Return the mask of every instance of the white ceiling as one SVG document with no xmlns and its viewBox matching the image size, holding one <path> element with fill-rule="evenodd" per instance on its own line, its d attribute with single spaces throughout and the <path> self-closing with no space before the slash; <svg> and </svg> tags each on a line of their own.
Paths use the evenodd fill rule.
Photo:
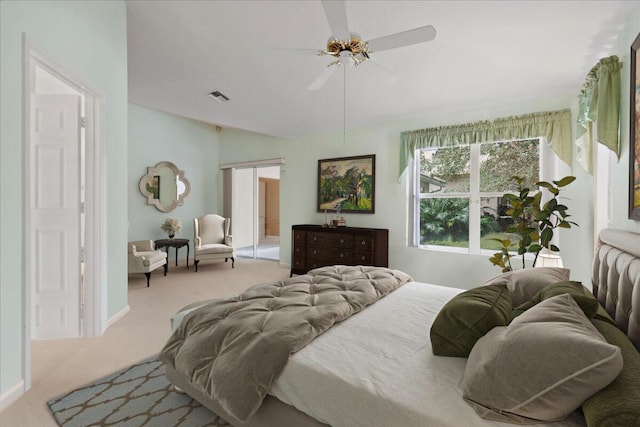
<svg viewBox="0 0 640 427">
<path fill-rule="evenodd" d="M 357 68 L 346 68 L 346 85 L 341 71 L 318 91 L 308 91 L 307 87 L 330 61 L 330 57 L 304 56 L 274 51 L 269 48 L 324 48 L 331 32 L 320 1 L 128 1 L 128 61 L 130 102 L 206 122 L 281 137 L 296 137 L 343 129 L 343 118 L 348 129 L 423 115 L 440 109 L 461 110 L 480 105 L 492 105 L 552 96 L 577 94 L 589 69 L 602 57 L 610 55 L 623 26 L 639 1 L 348 1 L 346 5 L 349 28 L 367 40 L 431 24 L 437 29 L 437 35 L 434 41 L 371 54 L 372 60 L 399 76 L 394 83 L 388 84 L 366 62 Z M 218 89 L 231 99 L 220 104 L 206 95 Z"/>
</svg>

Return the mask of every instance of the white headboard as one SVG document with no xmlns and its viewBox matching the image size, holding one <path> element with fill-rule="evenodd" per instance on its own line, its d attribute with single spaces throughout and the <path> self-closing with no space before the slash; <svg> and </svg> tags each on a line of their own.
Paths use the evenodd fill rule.
<svg viewBox="0 0 640 427">
<path fill-rule="evenodd" d="M 605 229 L 600 232 L 598 246 L 594 255 L 592 277 L 593 293 L 619 326 L 627 335 L 640 351 L 640 234 L 614 229 Z"/>
</svg>

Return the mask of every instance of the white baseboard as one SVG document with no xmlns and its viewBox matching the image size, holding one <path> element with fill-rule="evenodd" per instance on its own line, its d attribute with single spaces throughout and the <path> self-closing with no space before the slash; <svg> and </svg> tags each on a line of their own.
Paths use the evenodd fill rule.
<svg viewBox="0 0 640 427">
<path fill-rule="evenodd" d="M 290 263 L 280 262 L 279 261 L 279 266 L 282 267 L 291 269 L 289 268 L 291 268 L 291 264 Z"/>
<path fill-rule="evenodd" d="M 110 318 L 107 323 L 107 329 L 114 324 L 123 317 L 130 311 L 130 307 L 128 304 L 127 306 Z"/>
<path fill-rule="evenodd" d="M 24 395 L 24 381 L 20 380 L 17 384 L 12 387 L 7 391 L 0 396 L 0 413 Z"/>
</svg>

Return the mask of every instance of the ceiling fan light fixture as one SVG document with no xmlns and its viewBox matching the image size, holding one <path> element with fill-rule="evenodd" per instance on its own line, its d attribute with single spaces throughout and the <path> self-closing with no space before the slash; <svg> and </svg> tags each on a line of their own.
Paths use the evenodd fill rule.
<svg viewBox="0 0 640 427">
<path fill-rule="evenodd" d="M 208 96 L 209 96 L 216 100 L 217 102 L 222 103 L 230 100 L 231 99 L 219 91 L 216 90 L 209 93 Z"/>
<path fill-rule="evenodd" d="M 340 40 L 333 36 L 330 37 L 327 42 L 327 47 L 324 53 L 328 55 L 337 56 L 346 51 L 350 52 L 354 55 L 362 55 L 365 61 L 368 57 L 368 52 L 367 43 L 363 42 L 359 34 L 351 31 L 349 40 Z"/>
</svg>

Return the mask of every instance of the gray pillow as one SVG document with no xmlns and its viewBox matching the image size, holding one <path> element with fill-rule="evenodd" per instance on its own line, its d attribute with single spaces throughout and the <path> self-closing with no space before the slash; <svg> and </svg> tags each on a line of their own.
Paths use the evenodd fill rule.
<svg viewBox="0 0 640 427">
<path fill-rule="evenodd" d="M 620 348 L 607 342 L 591 323 L 571 296 L 566 293 L 541 302 L 518 317 L 507 327 L 496 327 L 478 341 L 470 353 L 463 379 L 463 397 L 481 417 L 498 421 L 523 424 L 561 420 L 578 408 L 588 398 L 612 382 L 621 371 L 623 362 Z"/>
<path fill-rule="evenodd" d="M 506 283 L 511 294 L 511 298 L 513 307 L 517 307 L 527 301 L 528 301 L 541 290 L 547 286 L 557 282 L 569 280 L 570 270 L 565 268 L 545 267 L 539 267 L 512 271 L 498 275 L 484 283 L 483 286 L 501 283 Z"/>
</svg>

